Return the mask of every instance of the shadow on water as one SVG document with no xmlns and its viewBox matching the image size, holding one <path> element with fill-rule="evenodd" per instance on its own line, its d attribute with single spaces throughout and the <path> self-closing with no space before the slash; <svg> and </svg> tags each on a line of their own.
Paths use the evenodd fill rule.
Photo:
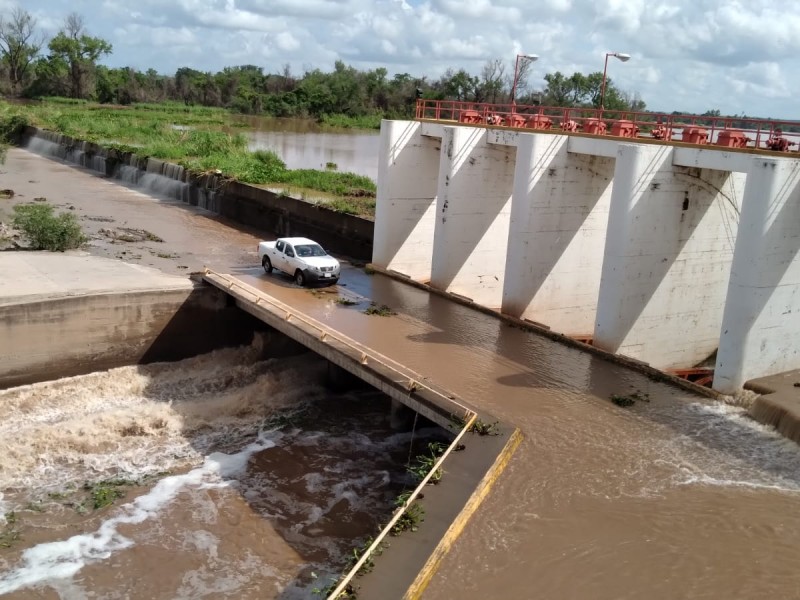
<svg viewBox="0 0 800 600">
<path fill-rule="evenodd" d="M 388 305 L 401 316 L 425 323 L 432 330 L 408 335 L 407 339 L 421 347 L 435 345 L 442 348 L 441 356 L 450 354 L 445 349 L 470 348 L 469 357 L 474 361 L 461 370 L 465 385 L 486 398 L 499 397 L 492 408 L 495 415 L 525 429 L 535 423 L 537 414 L 548 414 L 560 419 L 580 419 L 581 409 L 610 411 L 610 418 L 628 419 L 633 416 L 667 428 L 675 434 L 669 437 L 676 447 L 737 464 L 754 479 L 776 477 L 800 492 L 800 448 L 768 428 L 755 423 L 742 409 L 653 380 L 640 373 L 503 322 L 496 318 L 380 275 L 352 284 L 350 289 L 360 288 L 376 301 Z M 639 402 L 629 409 L 613 406 L 609 400 L 613 394 L 630 394 L 639 390 L 649 393 L 649 402 Z M 448 371 L 444 361 L 439 372 Z M 577 423 L 571 427 L 580 432 L 581 426 Z M 429 349 L 425 356 L 436 356 Z M 580 410 L 564 410 L 569 406 Z"/>
</svg>

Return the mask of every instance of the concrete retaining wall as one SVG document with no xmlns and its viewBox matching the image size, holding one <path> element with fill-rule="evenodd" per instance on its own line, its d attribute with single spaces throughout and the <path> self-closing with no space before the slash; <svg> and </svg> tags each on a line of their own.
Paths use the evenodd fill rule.
<svg viewBox="0 0 800 600">
<path fill-rule="evenodd" d="M 23 133 L 20 144 L 29 150 L 77 164 L 111 177 L 219 214 L 246 227 L 280 236 L 307 236 L 318 241 L 333 252 L 362 260 L 371 260 L 374 223 L 370 220 L 338 212 L 295 198 L 278 194 L 262 188 L 229 180 L 219 175 L 211 174 L 193 175 L 179 165 L 120 151 L 52 132 L 29 127 Z"/>
<path fill-rule="evenodd" d="M 245 344 L 252 340 L 253 332 L 265 328 L 262 323 L 236 308 L 224 293 L 205 286 L 186 289 L 79 295 L 0 306 L 0 388 L 77 375 L 131 364 L 178 360 L 211 351 L 217 348 Z"/>
</svg>

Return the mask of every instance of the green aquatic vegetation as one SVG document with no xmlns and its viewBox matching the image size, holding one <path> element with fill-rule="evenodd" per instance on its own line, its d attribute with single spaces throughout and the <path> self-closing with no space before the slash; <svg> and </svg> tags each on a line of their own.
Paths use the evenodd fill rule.
<svg viewBox="0 0 800 600">
<path fill-rule="evenodd" d="M 644 402 L 650 402 L 649 394 L 640 391 L 636 391 L 628 395 L 624 395 L 612 394 L 610 398 L 615 405 L 625 408 L 635 405 L 637 401 Z"/>
<path fill-rule="evenodd" d="M 4 514 L 5 525 L 0 531 L 0 548 L 9 548 L 14 543 L 19 540 L 21 536 L 19 531 L 15 526 L 19 520 L 15 511 L 10 511 Z"/>
<path fill-rule="evenodd" d="M 370 306 L 363 311 L 365 315 L 372 315 L 385 317 L 390 316 L 398 314 L 386 305 L 379 305 L 376 303 L 372 302 Z"/>
<path fill-rule="evenodd" d="M 406 470 L 414 477 L 417 482 L 420 482 L 433 470 L 436 463 L 447 448 L 444 444 L 437 442 L 432 442 L 428 444 L 428 453 L 417 455 Z M 443 473 L 440 467 L 431 476 L 429 480 L 429 484 L 437 484 L 441 481 Z"/>
<path fill-rule="evenodd" d="M 359 302 L 345 297 L 340 296 L 335 299 L 334 302 L 339 305 L 346 306 L 353 306 L 359 304 Z"/>
<path fill-rule="evenodd" d="M 499 435 L 498 422 L 489 423 L 485 422 L 480 419 L 476 419 L 471 427 L 470 426 L 469 432 L 478 434 L 479 436 L 494 435 Z"/>
<path fill-rule="evenodd" d="M 86 484 L 85 489 L 89 491 L 94 510 L 98 510 L 111 505 L 118 499 L 124 497 L 125 492 L 122 488 L 135 485 L 136 482 L 124 479 L 113 479 L 99 482 L 92 484 Z"/>
</svg>

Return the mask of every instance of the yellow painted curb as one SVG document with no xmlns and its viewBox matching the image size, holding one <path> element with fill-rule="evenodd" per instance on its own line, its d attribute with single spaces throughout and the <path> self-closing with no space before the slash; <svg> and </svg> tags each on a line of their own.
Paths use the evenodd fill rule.
<svg viewBox="0 0 800 600">
<path fill-rule="evenodd" d="M 433 552 L 420 571 L 412 584 L 403 596 L 404 600 L 418 600 L 439 568 L 441 562 L 450 550 L 455 542 L 462 533 L 470 519 L 488 495 L 491 489 L 507 466 L 511 458 L 523 439 L 520 429 L 515 430 L 489 470 L 484 476 L 461 511 L 446 532 Z"/>
</svg>

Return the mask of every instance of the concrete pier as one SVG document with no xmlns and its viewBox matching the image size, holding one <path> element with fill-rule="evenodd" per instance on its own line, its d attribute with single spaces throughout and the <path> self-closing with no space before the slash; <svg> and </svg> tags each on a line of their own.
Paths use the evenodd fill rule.
<svg viewBox="0 0 800 600">
<path fill-rule="evenodd" d="M 503 284 L 510 219 L 511 198 L 514 182 L 515 148 L 489 143 L 486 130 L 474 128 L 448 128 L 443 131 L 434 234 L 431 285 L 442 290 L 469 297 L 479 303 L 499 308 L 502 302 Z"/>
<path fill-rule="evenodd" d="M 385 121 L 382 128 L 382 175 L 376 213 L 374 265 L 402 274 L 512 316 L 543 324 L 553 330 L 666 370 L 711 366 L 717 353 L 715 389 L 729 393 L 741 389 L 746 380 L 800 367 L 800 331 L 789 322 L 800 297 L 800 267 L 796 263 L 800 231 L 796 185 L 799 158 L 759 157 L 759 151 L 689 146 L 673 143 L 505 128 L 489 128 L 447 123 Z M 426 198 L 420 207 L 400 199 Z M 435 201 L 433 196 L 433 165 L 437 165 Z"/>
<path fill-rule="evenodd" d="M 631 356 L 663 369 L 693 366 L 707 359 L 717 348 L 735 236 L 743 176 L 721 171 L 674 166 L 672 147 L 640 144 L 619 144 L 598 303 L 597 321 L 594 332 L 594 344 L 606 350 Z"/>
<path fill-rule="evenodd" d="M 747 380 L 772 375 L 800 367 L 800 255 L 800 162 L 795 159 L 760 158 L 752 158 L 744 195 L 744 203 L 728 289 L 716 366 L 714 386 L 718 391 L 731 392 L 740 389 Z"/>
<path fill-rule="evenodd" d="M 614 161 L 603 157 L 567 152 L 568 137 L 562 135 L 544 136 L 526 135 L 519 138 L 518 144 L 507 258 L 505 267 L 502 311 L 509 315 L 541 322 L 556 330 L 571 334 L 587 334 L 593 330 L 609 207 Z"/>
<path fill-rule="evenodd" d="M 387 121 L 383 134 L 385 143 L 380 145 L 378 187 L 377 196 L 380 200 L 376 205 L 375 239 L 373 249 L 373 258 L 378 257 L 380 263 L 415 280 L 426 281 L 430 279 L 433 254 L 434 226 L 441 140 L 422 135 L 422 124 L 417 122 Z"/>
</svg>

